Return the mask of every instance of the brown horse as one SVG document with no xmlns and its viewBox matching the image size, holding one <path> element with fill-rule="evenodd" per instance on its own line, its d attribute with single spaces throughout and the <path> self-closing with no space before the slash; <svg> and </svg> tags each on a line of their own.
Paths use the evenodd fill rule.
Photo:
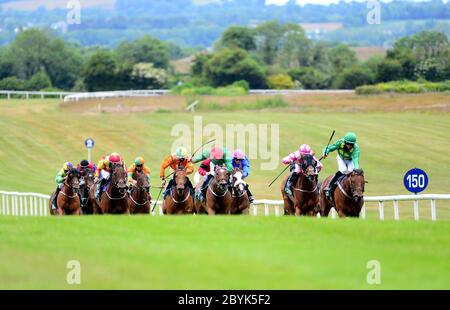
<svg viewBox="0 0 450 310">
<path fill-rule="evenodd" d="M 56 202 L 57 209 L 56 211 L 52 209 L 52 202 L 56 193 L 52 193 L 49 206 L 51 215 L 80 215 L 81 213 L 80 200 L 78 192 L 79 190 L 79 178 L 80 176 L 78 170 L 72 168 L 68 173 L 66 179 L 65 179 L 63 188 L 59 191 Z"/>
<path fill-rule="evenodd" d="M 197 199 L 194 199 L 194 213 L 199 214 L 208 214 L 208 213 L 206 209 L 206 203 L 204 200 L 203 202 Z M 195 187 L 195 193 L 200 192 L 203 185 L 206 180 L 206 178 L 202 178 L 204 179 L 197 183 Z"/>
<path fill-rule="evenodd" d="M 232 196 L 229 190 L 229 183 L 228 185 L 229 176 L 225 167 L 215 166 L 215 176 L 208 186 L 206 194 L 206 209 L 209 215 L 222 214 L 231 214 L 232 202 Z"/>
<path fill-rule="evenodd" d="M 91 199 L 94 205 L 94 214 L 130 214 L 128 202 L 128 197 L 126 181 L 127 179 L 127 173 L 122 165 L 114 165 L 111 169 L 111 180 L 106 189 L 105 192 L 102 193 L 100 203 L 95 197 L 95 187 L 99 185 L 97 185 L 92 187 L 90 194 Z"/>
<path fill-rule="evenodd" d="M 148 177 L 145 173 L 141 172 L 136 172 L 137 176 L 137 182 L 135 186 L 133 186 L 128 199 L 131 214 L 150 214 L 151 196 L 149 193 L 150 186 Z"/>
<path fill-rule="evenodd" d="M 241 169 L 235 168 L 232 174 L 232 199 L 233 197 L 232 203 L 231 214 L 249 214 L 250 201 L 247 193 L 246 188 L 247 184 L 243 179 L 243 174 Z"/>
<path fill-rule="evenodd" d="M 321 214 L 327 217 L 332 207 L 334 207 L 340 217 L 359 217 L 360 212 L 364 202 L 364 192 L 365 182 L 363 170 L 357 169 L 352 172 L 336 183 L 337 187 L 331 194 L 331 199 L 328 199 L 325 194 L 324 190 L 328 185 L 333 176 L 329 176 L 324 182 L 320 191 L 321 209 Z"/>
<path fill-rule="evenodd" d="M 194 203 L 193 198 L 191 194 L 191 189 L 187 186 L 188 182 L 188 178 L 185 169 L 179 169 L 175 171 L 174 178 L 174 186 L 171 191 L 162 203 L 162 209 L 164 214 L 192 214 L 194 210 Z"/>
<path fill-rule="evenodd" d="M 81 207 L 82 214 L 93 214 L 93 204 L 90 198 L 90 191 L 94 184 L 94 173 L 90 168 L 86 168 L 81 175 L 80 184 Z"/>
<path fill-rule="evenodd" d="M 302 155 L 302 163 L 300 175 L 297 180 L 296 184 L 293 184 L 293 197 L 291 198 L 284 190 L 288 177 L 283 180 L 281 187 L 282 196 L 284 201 L 284 205 L 285 215 L 296 215 L 298 216 L 303 215 L 316 216 L 320 211 L 318 175 L 317 168 L 317 162 L 312 155 Z"/>
</svg>

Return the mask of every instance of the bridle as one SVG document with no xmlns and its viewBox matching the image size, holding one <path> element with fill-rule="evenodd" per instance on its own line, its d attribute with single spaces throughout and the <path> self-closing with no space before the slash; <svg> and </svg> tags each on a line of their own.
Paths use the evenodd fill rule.
<svg viewBox="0 0 450 310">
<path fill-rule="evenodd" d="M 62 188 L 62 190 L 59 193 L 63 194 L 66 197 L 72 199 L 77 197 L 78 195 L 79 188 L 77 189 L 74 188 L 73 185 L 69 185 L 68 181 L 69 179 L 69 177 L 68 176 L 65 182 L 64 181 L 64 186 L 66 186 L 71 189 L 71 190 L 75 192 L 75 195 L 71 196 L 65 193 Z M 72 181 L 73 176 L 70 178 Z"/>
<path fill-rule="evenodd" d="M 310 166 L 312 166 L 314 169 L 314 176 L 313 180 L 311 180 L 309 175 L 305 178 L 311 183 L 316 182 L 316 185 L 313 190 L 305 190 L 301 188 L 299 188 L 293 187 L 294 190 L 297 191 L 305 193 L 312 193 L 317 191 L 319 186 L 317 168 L 317 163 L 314 159 L 312 160 L 316 163 L 315 164 L 311 163 L 307 164 L 305 163 L 307 162 L 303 161 L 302 166 L 302 174 L 306 176 L 306 169 Z"/>
<path fill-rule="evenodd" d="M 348 177 L 350 185 L 349 184 L 350 188 L 351 196 L 345 191 L 341 183 L 342 182 L 337 182 L 337 185 L 339 189 L 345 197 L 351 200 L 354 200 L 356 196 L 357 197 L 359 198 L 359 197 L 355 195 L 355 190 L 353 184 L 352 175 L 354 174 L 350 174 Z M 344 179 L 345 181 L 345 178 Z"/>
<path fill-rule="evenodd" d="M 208 186 L 208 190 L 216 197 L 224 197 L 229 191 L 227 186 L 225 191 L 221 194 L 219 194 L 215 193 L 213 189 L 211 187 L 212 181 Z M 215 172 L 214 180 L 216 185 L 218 185 L 218 181 L 220 181 L 216 179 L 217 173 Z M 215 169 L 217 170 L 225 170 L 224 168 L 220 167 L 218 168 Z M 228 184 L 228 181 L 227 182 Z"/>
</svg>

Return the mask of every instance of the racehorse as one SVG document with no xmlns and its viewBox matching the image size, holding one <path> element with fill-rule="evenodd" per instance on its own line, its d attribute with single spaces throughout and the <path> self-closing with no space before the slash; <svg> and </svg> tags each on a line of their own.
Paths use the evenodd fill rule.
<svg viewBox="0 0 450 310">
<path fill-rule="evenodd" d="M 243 174 L 241 169 L 235 168 L 232 173 L 232 203 L 231 214 L 248 214 L 249 212 L 250 203 L 248 195 L 246 189 L 247 185 L 243 178 Z"/>
<path fill-rule="evenodd" d="M 315 216 L 320 212 L 319 191 L 319 186 L 317 168 L 317 162 L 312 155 L 303 155 L 302 160 L 301 171 L 296 183 L 297 184 L 293 184 L 293 195 L 292 199 L 284 190 L 288 177 L 283 180 L 281 187 L 282 196 L 284 201 L 284 205 L 285 215 L 294 215 L 298 216 L 303 215 Z"/>
<path fill-rule="evenodd" d="M 50 214 L 55 215 L 80 215 L 81 213 L 80 200 L 78 192 L 79 190 L 79 180 L 80 176 L 77 169 L 71 169 L 68 173 L 66 179 L 65 179 L 63 188 L 59 191 L 56 204 L 57 208 L 56 211 L 52 209 L 52 202 L 56 193 L 52 193 L 49 206 L 50 210 Z"/>
<path fill-rule="evenodd" d="M 145 173 L 141 172 L 137 172 L 137 183 L 132 189 L 129 196 L 128 201 L 130 209 L 130 214 L 150 214 L 151 196 L 149 193 L 150 186 L 149 182 L 148 177 Z"/>
<path fill-rule="evenodd" d="M 92 187 L 94 184 L 94 173 L 90 168 L 86 168 L 81 175 L 80 184 L 81 207 L 82 214 L 93 214 L 93 204 L 90 198 L 90 191 Z"/>
<path fill-rule="evenodd" d="M 206 210 L 209 215 L 222 214 L 231 214 L 232 202 L 232 197 L 231 193 L 228 188 L 228 184 L 229 176 L 226 168 L 219 166 L 215 166 L 215 175 L 213 179 L 208 186 L 206 194 Z"/>
<path fill-rule="evenodd" d="M 90 197 L 93 202 L 94 206 L 94 214 L 130 214 L 128 202 L 128 197 L 126 181 L 127 179 L 127 174 L 123 166 L 115 164 L 111 169 L 111 179 L 104 192 L 102 193 L 100 203 L 95 197 L 95 186 L 91 187 Z"/>
<path fill-rule="evenodd" d="M 194 210 L 194 203 L 193 198 L 191 194 L 191 189 L 187 186 L 188 182 L 188 178 L 185 169 L 177 169 L 174 174 L 174 186 L 163 202 L 162 205 L 162 209 L 164 214 L 192 214 Z"/>
<path fill-rule="evenodd" d="M 328 185 L 333 176 L 329 176 L 324 182 L 320 191 L 321 211 L 322 215 L 328 216 L 329 212 L 333 206 L 340 217 L 359 217 L 360 212 L 364 202 L 364 189 L 365 185 L 364 172 L 360 169 L 356 169 L 349 174 L 338 180 L 336 184 L 337 188 L 330 195 L 332 199 L 328 199 L 325 194 L 324 190 Z"/>
</svg>

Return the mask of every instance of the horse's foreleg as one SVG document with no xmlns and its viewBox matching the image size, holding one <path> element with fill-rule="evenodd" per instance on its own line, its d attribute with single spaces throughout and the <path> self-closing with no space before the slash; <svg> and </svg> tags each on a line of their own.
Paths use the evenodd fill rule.
<svg viewBox="0 0 450 310">
<path fill-rule="evenodd" d="M 213 208 L 208 207 L 207 210 L 208 215 L 212 216 L 216 214 L 215 210 L 211 209 Z"/>
</svg>

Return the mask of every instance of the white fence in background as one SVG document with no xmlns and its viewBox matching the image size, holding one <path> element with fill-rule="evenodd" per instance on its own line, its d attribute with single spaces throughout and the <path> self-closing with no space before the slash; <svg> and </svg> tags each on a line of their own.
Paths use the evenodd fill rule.
<svg viewBox="0 0 450 310">
<path fill-rule="evenodd" d="M 0 191 L 0 215 L 7 216 L 45 216 L 49 215 L 48 209 L 50 196 L 46 195 L 31 193 L 24 193 Z M 419 219 L 419 201 L 423 200 L 430 201 L 430 212 L 432 222 L 437 220 L 436 200 L 450 200 L 450 194 L 424 194 L 422 195 L 407 195 L 385 196 L 379 196 L 365 197 L 364 200 L 365 203 L 360 215 L 362 219 L 366 219 L 366 204 L 372 202 L 378 203 L 378 213 L 380 221 L 385 219 L 385 202 L 393 202 L 394 220 L 399 221 L 399 201 L 411 201 L 412 203 L 414 218 L 417 222 Z M 273 215 L 278 216 L 284 215 L 283 200 L 255 200 L 251 210 L 250 214 L 254 216 L 259 216 L 261 207 L 263 210 L 262 215 L 267 216 Z M 161 201 L 159 201 L 152 216 L 163 215 L 161 205 Z M 333 207 L 331 211 L 331 218 L 337 218 L 337 214 Z"/>
<path fill-rule="evenodd" d="M 103 100 L 109 98 L 145 97 L 161 96 L 169 94 L 171 90 L 164 89 L 159 90 L 134 90 L 116 91 L 94 92 L 86 92 L 82 93 L 70 92 L 55 92 L 33 91 L 22 91 L 0 90 L 0 95 L 6 95 L 7 99 L 19 96 L 26 99 L 33 97 L 39 97 L 43 99 L 47 97 L 58 97 L 62 100 L 64 97 L 64 102 L 76 102 L 80 100 L 91 99 L 99 99 Z M 337 94 L 335 93 L 349 94 L 354 93 L 354 90 L 284 90 L 263 89 L 259 90 L 249 90 L 249 94 L 265 94 L 269 95 L 274 94 L 282 95 L 291 94 Z"/>
<path fill-rule="evenodd" d="M 46 97 L 58 97 L 62 100 L 64 96 L 75 94 L 71 92 L 51 92 L 31 91 L 18 91 L 0 90 L 0 95 L 6 95 L 7 99 L 11 99 L 11 97 L 15 96 L 13 97 L 19 96 L 23 98 L 28 99 L 33 96 L 39 96 L 42 100 Z"/>
</svg>

